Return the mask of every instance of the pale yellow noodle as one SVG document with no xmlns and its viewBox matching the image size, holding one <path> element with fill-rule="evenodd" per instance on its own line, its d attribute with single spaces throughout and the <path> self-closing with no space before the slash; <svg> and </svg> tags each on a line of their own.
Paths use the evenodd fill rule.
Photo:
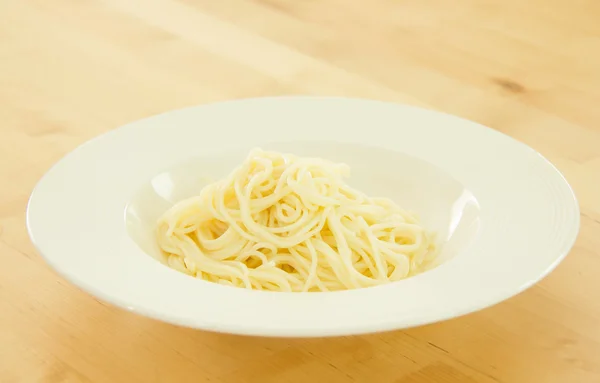
<svg viewBox="0 0 600 383">
<path fill-rule="evenodd" d="M 421 272 L 430 262 L 435 254 L 434 238 L 419 225 L 417 219 L 389 200 L 381 198 L 370 198 L 345 184 L 343 179 L 350 172 L 347 166 L 320 159 L 306 158 L 254 149 L 244 163 L 228 177 L 203 188 L 199 196 L 184 200 L 174 206 L 159 219 L 156 232 L 158 244 L 167 257 L 167 265 L 179 271 L 214 283 L 250 289 L 295 292 L 328 291 L 368 287 L 396 281 Z"/>
</svg>

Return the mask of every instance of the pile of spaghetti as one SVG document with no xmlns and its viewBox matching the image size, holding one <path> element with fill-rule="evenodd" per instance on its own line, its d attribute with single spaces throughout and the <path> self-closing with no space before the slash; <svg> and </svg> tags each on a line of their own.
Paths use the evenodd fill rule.
<svg viewBox="0 0 600 383">
<path fill-rule="evenodd" d="M 203 188 L 199 195 L 176 204 L 159 219 L 156 233 L 159 246 L 166 256 L 168 265 L 184 273 L 215 283 L 250 289 L 293 292 L 330 291 L 367 287 L 397 281 L 420 272 L 435 254 L 434 238 L 420 226 L 415 218 L 388 199 L 369 197 L 343 183 L 349 172 L 348 166 L 314 158 L 305 158 L 254 149 L 242 165 L 226 178 Z"/>
</svg>

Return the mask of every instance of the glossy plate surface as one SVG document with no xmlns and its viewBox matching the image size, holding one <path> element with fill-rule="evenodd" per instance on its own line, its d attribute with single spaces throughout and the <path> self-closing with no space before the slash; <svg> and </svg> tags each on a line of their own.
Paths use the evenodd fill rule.
<svg viewBox="0 0 600 383">
<path fill-rule="evenodd" d="M 135 312 L 175 324 L 230 333 L 276 336 L 319 336 L 353 334 L 398 329 L 434 322 L 476 311 L 513 296 L 540 280 L 564 258 L 574 243 L 579 227 L 579 208 L 573 192 L 561 174 L 536 151 L 496 131 L 459 118 L 419 108 L 367 100 L 306 97 L 285 97 L 239 100 L 184 109 L 137 121 L 105 134 L 77 148 L 52 167 L 33 190 L 27 213 L 28 230 L 34 243 L 47 262 L 68 280 L 99 298 Z M 408 210 L 417 212 L 427 228 L 437 231 L 442 251 L 439 267 L 418 276 L 384 286 L 332 293 L 268 293 L 227 287 L 195 279 L 165 267 L 152 237 L 155 219 L 179 199 L 198 194 L 203 185 L 228 174 L 254 146 L 301 155 L 317 156 L 347 163 L 353 168 L 349 184 L 371 195 L 389 197 Z"/>
</svg>

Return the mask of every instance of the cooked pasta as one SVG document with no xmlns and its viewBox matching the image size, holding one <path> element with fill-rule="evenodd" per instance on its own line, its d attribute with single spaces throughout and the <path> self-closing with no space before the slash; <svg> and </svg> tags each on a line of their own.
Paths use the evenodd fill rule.
<svg viewBox="0 0 600 383">
<path fill-rule="evenodd" d="M 245 161 L 226 178 L 203 188 L 198 196 L 184 200 L 174 206 L 159 219 L 156 234 L 158 243 L 170 267 L 195 277 L 220 284 L 250 289 L 295 292 L 330 291 L 367 287 L 397 281 L 420 272 L 435 256 L 434 237 L 420 226 L 417 219 L 388 199 L 369 197 L 347 185 L 343 179 L 349 175 L 349 166 L 315 158 L 306 158 L 254 149 Z"/>
</svg>

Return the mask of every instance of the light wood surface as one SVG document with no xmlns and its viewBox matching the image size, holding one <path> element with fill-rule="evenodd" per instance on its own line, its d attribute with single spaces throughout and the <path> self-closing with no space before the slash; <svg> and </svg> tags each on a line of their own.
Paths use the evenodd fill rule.
<svg viewBox="0 0 600 383">
<path fill-rule="evenodd" d="M 592 0 L 167 0 L 0 0 L 0 382 L 305 382 L 312 378 L 319 382 L 469 383 L 515 382 L 555 383 L 600 382 L 600 67 L 600 1 Z M 233 98 L 283 94 L 345 95 L 390 100 L 429 107 L 475 120 L 523 141 L 553 161 L 576 190 L 582 209 L 580 237 L 569 257 L 546 279 L 521 295 L 476 314 L 407 331 L 343 338 L 301 340 L 248 338 L 200 332 L 160 323 L 103 304 L 62 280 L 43 262 L 28 239 L 23 218 L 28 195 L 41 175 L 64 154 L 86 140 L 132 120 L 175 108 Z"/>
</svg>

